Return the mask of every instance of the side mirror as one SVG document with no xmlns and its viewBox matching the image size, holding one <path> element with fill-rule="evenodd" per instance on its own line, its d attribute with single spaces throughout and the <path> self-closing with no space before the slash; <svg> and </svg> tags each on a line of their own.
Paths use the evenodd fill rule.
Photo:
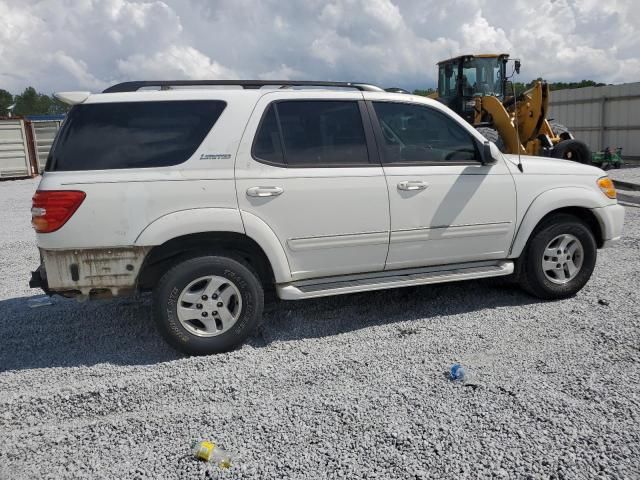
<svg viewBox="0 0 640 480">
<path fill-rule="evenodd" d="M 481 156 L 482 156 L 481 163 L 483 165 L 492 165 L 496 163 L 497 161 L 493 156 L 491 146 L 491 142 L 487 141 L 485 141 L 483 145 Z"/>
<path fill-rule="evenodd" d="M 515 60 L 514 66 L 516 74 L 520 74 L 520 70 L 521 64 L 520 60 Z"/>
</svg>

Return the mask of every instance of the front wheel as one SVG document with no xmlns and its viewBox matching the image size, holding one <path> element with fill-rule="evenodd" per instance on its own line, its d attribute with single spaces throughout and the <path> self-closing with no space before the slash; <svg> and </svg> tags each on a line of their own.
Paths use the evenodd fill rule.
<svg viewBox="0 0 640 480">
<path fill-rule="evenodd" d="M 543 299 L 558 299 L 572 296 L 582 288 L 590 278 L 595 266 L 597 253 L 597 246 L 593 233 L 586 224 L 576 217 L 566 214 L 559 214 L 547 219 L 534 231 L 525 251 L 525 257 L 521 260 L 522 271 L 519 277 L 522 288 L 530 294 Z"/>
<path fill-rule="evenodd" d="M 262 286 L 256 274 L 243 264 L 232 258 L 219 256 L 203 256 L 189 259 L 178 264 L 165 273 L 154 290 L 153 306 L 156 324 L 163 337 L 175 348 L 191 355 L 203 355 L 224 352 L 232 349 L 244 341 L 256 327 L 262 314 L 264 300 Z"/>
</svg>

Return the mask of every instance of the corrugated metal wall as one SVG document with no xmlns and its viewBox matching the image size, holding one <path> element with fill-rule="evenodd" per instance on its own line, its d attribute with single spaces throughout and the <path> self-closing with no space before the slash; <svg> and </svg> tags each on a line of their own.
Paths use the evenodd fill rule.
<svg viewBox="0 0 640 480">
<path fill-rule="evenodd" d="M 23 177 L 32 175 L 25 120 L 20 119 L 8 119 L 6 120 L 0 120 L 0 177 Z"/>
<path fill-rule="evenodd" d="M 45 166 L 47 157 L 57 133 L 64 119 L 64 115 L 40 115 L 27 117 L 0 118 L 0 178 L 16 178 L 32 176 L 42 172 Z"/>
<path fill-rule="evenodd" d="M 32 125 L 38 168 L 40 174 L 44 169 L 48 155 L 56 135 L 62 122 L 61 120 L 53 120 L 49 121 L 32 121 L 31 125 Z"/>
<path fill-rule="evenodd" d="M 640 160 L 640 82 L 627 84 L 599 87 L 588 87 L 577 89 L 555 91 L 551 92 L 550 110 L 549 117 L 569 127 L 575 138 L 585 141 L 592 151 L 599 151 L 606 147 L 616 148 L 622 147 L 623 158 Z"/>
</svg>

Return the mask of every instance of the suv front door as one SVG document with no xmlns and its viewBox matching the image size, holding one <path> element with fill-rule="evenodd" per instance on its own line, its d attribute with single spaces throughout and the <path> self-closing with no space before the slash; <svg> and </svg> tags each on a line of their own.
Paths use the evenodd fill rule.
<svg viewBox="0 0 640 480">
<path fill-rule="evenodd" d="M 371 93 L 365 93 L 376 133 L 388 186 L 391 216 L 390 247 L 385 269 L 393 269 L 506 258 L 514 233 L 516 209 L 515 183 L 502 158 L 496 164 L 483 166 L 479 160 L 478 143 L 462 123 L 448 114 L 434 107 L 417 103 L 390 102 Z"/>
<path fill-rule="evenodd" d="M 257 217 L 272 229 L 285 251 L 294 279 L 383 270 L 388 249 L 389 233 L 389 205 L 385 177 L 378 158 L 369 118 L 360 92 L 320 92 L 286 91 L 267 93 L 259 101 L 248 124 L 237 155 L 235 172 L 239 207 L 244 220 L 250 215 Z"/>
</svg>

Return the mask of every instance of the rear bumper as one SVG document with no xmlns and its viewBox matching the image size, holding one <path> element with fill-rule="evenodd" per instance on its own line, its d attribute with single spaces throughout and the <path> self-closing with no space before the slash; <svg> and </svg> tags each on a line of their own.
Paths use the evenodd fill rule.
<svg viewBox="0 0 640 480">
<path fill-rule="evenodd" d="M 604 207 L 592 209 L 592 211 L 598 219 L 601 227 L 603 239 L 603 248 L 606 248 L 616 244 L 620 239 L 622 235 L 625 211 L 624 207 L 618 204 L 615 204 Z"/>
<path fill-rule="evenodd" d="M 114 296 L 130 293 L 136 289 L 136 281 L 149 247 L 124 247 L 126 248 L 98 249 L 54 250 L 40 249 L 42 264 L 32 275 L 29 284 L 31 288 L 42 288 L 47 294 L 59 293 L 66 296 L 79 294 L 87 296 L 107 293 Z"/>
</svg>

